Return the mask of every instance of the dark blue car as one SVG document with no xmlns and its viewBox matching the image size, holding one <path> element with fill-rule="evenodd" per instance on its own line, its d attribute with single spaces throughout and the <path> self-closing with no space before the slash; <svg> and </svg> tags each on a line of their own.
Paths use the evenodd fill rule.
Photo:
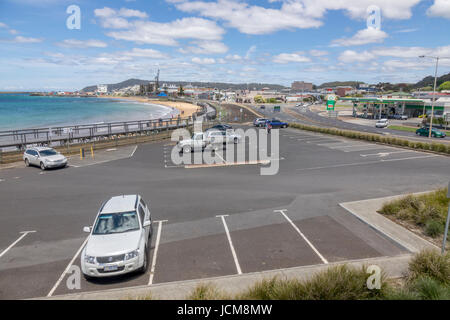
<svg viewBox="0 0 450 320">
<path fill-rule="evenodd" d="M 277 119 L 270 119 L 272 120 L 267 120 L 266 123 L 270 123 L 272 126 L 272 128 L 286 128 L 288 127 L 288 123 L 282 121 Z"/>
</svg>

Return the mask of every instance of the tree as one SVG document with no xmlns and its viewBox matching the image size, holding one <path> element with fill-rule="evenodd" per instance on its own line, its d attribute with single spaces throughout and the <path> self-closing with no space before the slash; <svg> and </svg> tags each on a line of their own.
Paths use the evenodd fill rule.
<svg viewBox="0 0 450 320">
<path fill-rule="evenodd" d="M 439 86 L 438 90 L 440 91 L 445 90 L 450 90 L 450 81 L 447 81 L 443 83 Z"/>
<path fill-rule="evenodd" d="M 183 89 L 182 85 L 180 85 L 179 88 L 178 94 L 181 96 L 185 95 L 184 94 L 184 87 Z"/>
</svg>

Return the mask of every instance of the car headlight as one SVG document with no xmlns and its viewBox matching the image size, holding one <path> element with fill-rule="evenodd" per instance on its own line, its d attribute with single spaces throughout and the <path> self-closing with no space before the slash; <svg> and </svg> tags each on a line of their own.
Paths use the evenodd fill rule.
<svg viewBox="0 0 450 320">
<path fill-rule="evenodd" d="M 139 253 L 139 249 L 137 249 L 135 250 L 130 252 L 126 254 L 125 253 L 125 257 L 124 260 L 128 260 L 132 259 L 136 257 L 138 257 Z"/>
<path fill-rule="evenodd" d="M 93 256 L 85 255 L 85 261 L 86 263 L 95 264 L 96 262 L 96 257 Z"/>
</svg>

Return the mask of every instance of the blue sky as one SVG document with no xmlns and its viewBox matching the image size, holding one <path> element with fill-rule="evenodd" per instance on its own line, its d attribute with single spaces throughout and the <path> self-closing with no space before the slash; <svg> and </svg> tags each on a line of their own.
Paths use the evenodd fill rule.
<svg viewBox="0 0 450 320">
<path fill-rule="evenodd" d="M 434 72 L 432 59 L 418 59 L 419 54 L 450 57 L 450 0 L 250 0 L 246 1 L 226 0 L 123 0 L 107 1 L 85 0 L 0 0 L 0 90 L 76 90 L 92 84 L 120 82 L 129 78 L 152 79 L 160 67 L 162 80 L 209 81 L 242 83 L 253 82 L 276 83 L 288 85 L 295 80 L 311 81 L 316 84 L 338 80 L 357 80 L 371 83 L 384 82 L 414 82 Z M 67 29 L 66 22 L 70 15 L 66 11 L 70 5 L 77 5 L 81 11 L 80 29 Z M 379 8 L 381 24 L 368 26 L 367 19 L 374 9 Z M 438 74 L 450 73 L 450 59 L 443 59 Z"/>
</svg>

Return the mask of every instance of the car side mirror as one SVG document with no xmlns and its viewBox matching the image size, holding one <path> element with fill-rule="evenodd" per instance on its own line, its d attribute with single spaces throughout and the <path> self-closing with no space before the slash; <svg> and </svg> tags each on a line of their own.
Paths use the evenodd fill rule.
<svg viewBox="0 0 450 320">
<path fill-rule="evenodd" d="M 83 228 L 83 232 L 90 233 L 91 231 L 91 227 L 86 226 Z"/>
<path fill-rule="evenodd" d="M 147 220 L 148 221 L 144 221 L 143 226 L 143 227 L 147 227 L 151 225 L 151 221 Z"/>
</svg>

